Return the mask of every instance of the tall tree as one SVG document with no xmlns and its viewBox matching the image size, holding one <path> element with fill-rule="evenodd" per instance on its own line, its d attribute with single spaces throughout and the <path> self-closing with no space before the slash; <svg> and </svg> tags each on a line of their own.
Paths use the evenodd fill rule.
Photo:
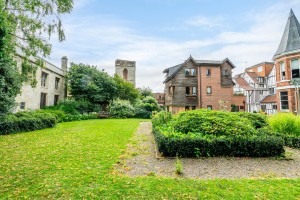
<svg viewBox="0 0 300 200">
<path fill-rule="evenodd" d="M 92 66 L 83 64 L 76 64 L 72 63 L 68 75 L 71 95 L 77 100 L 81 100 L 83 99 L 95 104 L 106 104 L 117 96 L 117 87 L 115 82 L 112 77 L 111 77 L 105 72 L 97 70 L 96 66 Z"/>
<path fill-rule="evenodd" d="M 139 91 L 135 88 L 133 84 L 127 81 L 126 81 L 119 76 L 117 75 L 115 75 L 114 78 L 115 84 L 116 82 L 117 90 L 117 94 L 118 98 L 122 99 L 123 100 L 128 100 L 132 103 L 136 103 L 135 102 L 139 96 Z"/>
</svg>

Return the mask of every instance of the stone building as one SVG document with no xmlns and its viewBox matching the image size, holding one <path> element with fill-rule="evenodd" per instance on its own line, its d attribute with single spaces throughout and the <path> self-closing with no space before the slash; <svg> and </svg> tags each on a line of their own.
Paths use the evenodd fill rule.
<svg viewBox="0 0 300 200">
<path fill-rule="evenodd" d="M 136 62 L 134 61 L 130 61 L 117 59 L 115 62 L 115 74 L 119 75 L 122 78 L 127 81 L 131 83 L 135 86 L 136 84 Z"/>
<path fill-rule="evenodd" d="M 166 69 L 162 72 L 166 73 L 166 78 L 164 82 L 165 86 L 165 105 L 168 111 L 175 113 L 186 110 L 202 108 L 217 110 L 231 110 L 231 100 L 233 93 L 233 84 L 231 76 L 234 66 L 231 61 L 227 58 L 221 61 L 205 60 L 194 60 L 191 56 L 183 63 Z"/>
<path fill-rule="evenodd" d="M 300 25 L 292 9 L 291 10 L 287 21 L 283 35 L 278 48 L 273 58 L 275 63 L 276 71 L 276 98 L 279 112 L 292 112 L 296 114 L 300 114 L 299 90 L 300 80 L 300 67 L 299 63 L 300 57 Z"/>
<path fill-rule="evenodd" d="M 32 110 L 39 109 L 45 106 L 49 106 L 57 104 L 57 102 L 66 98 L 67 93 L 66 82 L 67 65 L 68 62 L 67 57 L 62 57 L 61 62 L 61 69 L 52 64 L 44 60 L 44 67 L 38 66 L 36 74 L 37 85 L 33 88 L 29 83 L 23 83 L 20 94 L 15 99 L 18 106 L 15 108 L 15 112 L 26 110 Z M 20 65 L 22 57 L 18 55 L 17 60 L 18 65 Z M 38 65 L 32 58 L 30 62 L 34 65 Z"/>
</svg>

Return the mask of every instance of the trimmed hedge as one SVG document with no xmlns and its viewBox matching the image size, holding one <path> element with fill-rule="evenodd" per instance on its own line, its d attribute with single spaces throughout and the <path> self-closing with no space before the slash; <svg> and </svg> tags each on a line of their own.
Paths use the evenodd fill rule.
<svg viewBox="0 0 300 200">
<path fill-rule="evenodd" d="M 284 141 L 281 137 L 263 135 L 259 136 L 247 137 L 242 136 L 230 137 L 217 137 L 214 139 L 209 139 L 198 137 L 185 137 L 181 138 L 171 137 L 166 136 L 155 129 L 153 132 L 158 148 L 159 152 L 163 153 L 164 156 L 169 156 L 173 157 L 177 156 L 184 157 L 195 157 L 218 156 L 240 156 L 259 157 L 278 156 L 284 152 Z"/>
<path fill-rule="evenodd" d="M 55 116 L 49 113 L 31 112 L 21 112 L 14 115 L 8 115 L 0 118 L 0 135 L 4 135 L 12 133 L 23 132 L 38 130 L 46 128 L 53 127 L 56 125 L 56 120 Z"/>
<path fill-rule="evenodd" d="M 234 113 L 234 114 L 240 117 L 246 118 L 247 119 L 252 123 L 255 128 L 261 128 L 268 125 L 267 118 L 265 115 L 257 113 L 241 112 L 238 112 Z"/>
</svg>

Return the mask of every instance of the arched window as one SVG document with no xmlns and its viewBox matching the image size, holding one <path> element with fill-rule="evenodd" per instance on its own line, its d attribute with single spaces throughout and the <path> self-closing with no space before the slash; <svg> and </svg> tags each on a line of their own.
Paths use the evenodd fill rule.
<svg viewBox="0 0 300 200">
<path fill-rule="evenodd" d="M 127 80 L 128 78 L 128 70 L 125 68 L 123 71 L 123 79 Z"/>
</svg>

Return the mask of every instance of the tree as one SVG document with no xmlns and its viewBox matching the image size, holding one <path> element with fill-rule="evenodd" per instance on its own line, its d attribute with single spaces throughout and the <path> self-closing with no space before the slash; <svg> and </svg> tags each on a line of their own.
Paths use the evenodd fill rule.
<svg viewBox="0 0 300 200">
<path fill-rule="evenodd" d="M 152 89 L 148 87 L 145 87 L 137 89 L 139 90 L 140 94 L 142 97 L 143 98 L 149 96 L 153 96 Z"/>
<path fill-rule="evenodd" d="M 120 76 L 116 75 L 114 77 L 115 84 L 116 82 L 117 90 L 117 94 L 118 98 L 122 99 L 123 100 L 128 100 L 132 103 L 135 103 L 139 95 L 139 91 L 134 87 L 134 85 L 122 79 Z"/>
<path fill-rule="evenodd" d="M 14 48 L 12 45 L 12 37 L 9 33 L 14 27 L 8 25 L 5 20 L 5 13 L 0 13 L 0 115 L 3 115 L 7 113 L 12 110 L 15 105 L 15 96 L 19 93 L 21 85 L 20 78 L 20 74 L 17 69 L 16 64 L 14 60 L 14 56 L 13 52 Z"/>
<path fill-rule="evenodd" d="M 29 57 L 31 56 L 35 58 L 36 63 L 40 66 L 42 66 L 42 61 L 38 56 L 44 57 L 50 55 L 51 50 L 51 46 L 49 42 L 50 36 L 57 32 L 59 41 L 63 41 L 65 37 L 62 27 L 61 14 L 70 13 L 73 7 L 73 0 L 0 0 L 0 74 L 0 114 L 5 114 L 13 108 L 15 104 L 15 97 L 20 91 L 22 82 L 31 81 L 32 86 L 36 85 L 35 74 L 37 68 L 29 62 Z M 15 57 L 17 48 L 22 51 L 22 55 L 21 74 L 20 74 L 15 61 Z"/>
<path fill-rule="evenodd" d="M 77 100 L 83 99 L 88 101 L 94 104 L 102 104 L 100 105 L 106 104 L 117 96 L 117 87 L 115 82 L 113 78 L 111 77 L 105 72 L 97 70 L 96 66 L 92 66 L 83 64 L 76 64 L 72 63 L 68 74 L 70 90 L 72 96 Z"/>
</svg>

